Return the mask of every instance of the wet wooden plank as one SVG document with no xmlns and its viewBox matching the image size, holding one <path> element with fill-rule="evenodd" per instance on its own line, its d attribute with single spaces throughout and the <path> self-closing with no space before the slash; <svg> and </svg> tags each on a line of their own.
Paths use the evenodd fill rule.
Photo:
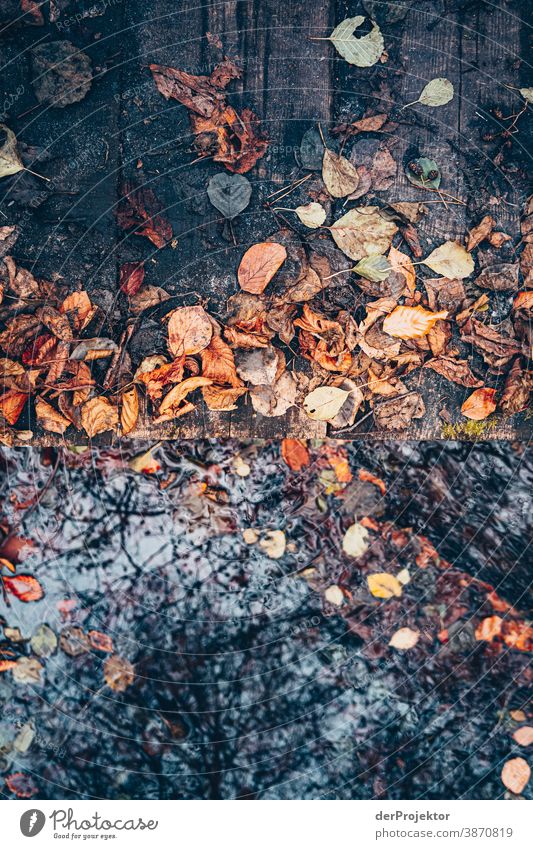
<svg viewBox="0 0 533 849">
<path fill-rule="evenodd" d="M 293 155 L 304 131 L 320 122 L 326 127 L 361 116 L 377 91 L 386 112 L 415 98 L 428 79 L 442 75 L 453 81 L 458 96 L 440 110 L 413 109 L 400 113 L 391 151 L 399 164 L 412 146 L 440 162 L 445 190 L 470 204 L 431 203 L 432 214 L 420 223 L 420 237 L 424 249 L 448 238 L 460 239 L 485 211 L 492 192 L 505 195 L 497 210 L 499 225 L 515 236 L 524 191 L 515 173 L 492 174 L 488 148 L 480 141 L 484 129 L 497 130 L 500 123 L 491 111 L 496 99 L 503 110 L 517 108 L 516 95 L 501 85 L 527 84 L 517 59 L 523 52 L 524 25 L 519 18 L 521 2 L 510 13 L 508 6 L 462 0 L 443 5 L 435 0 L 411 4 L 403 21 L 381 23 L 388 55 L 387 62 L 366 70 L 349 66 L 327 42 L 311 41 L 310 36 L 326 36 L 337 22 L 360 11 L 344 0 L 304 3 L 299 0 L 210 0 L 206 2 L 162 0 L 110 4 L 104 15 L 72 21 L 73 4 L 63 0 L 61 18 L 43 28 L 20 26 L 0 39 L 0 61 L 9 63 L 2 78 L 5 96 L 22 86 L 23 92 L 5 117 L 27 144 L 45 143 L 52 158 L 44 165 L 57 190 L 27 215 L 23 205 L 11 204 L 8 190 L 0 192 L 3 208 L 24 218 L 23 232 L 14 255 L 41 277 L 57 272 L 70 282 L 83 281 L 107 318 L 103 327 L 117 338 L 128 316 L 126 300 L 116 296 L 119 265 L 126 261 L 145 260 L 148 283 L 162 285 L 179 303 L 204 298 L 212 315 L 223 317 L 226 299 L 236 291 L 235 269 L 246 247 L 274 232 L 272 214 L 263 207 L 270 193 L 301 174 Z M 258 114 L 270 137 L 269 153 L 249 175 L 255 189 L 250 209 L 235 222 L 233 239 L 206 198 L 207 182 L 221 167 L 208 162 L 194 164 L 187 110 L 176 102 L 165 103 L 146 68 L 151 61 L 205 74 L 225 55 L 238 59 L 244 72 L 230 99 L 235 106 L 249 105 Z M 37 39 L 67 38 L 91 55 L 97 73 L 90 93 L 82 102 L 66 109 L 35 110 L 27 51 Z M 257 416 L 248 401 L 232 414 L 210 413 L 200 401 L 194 414 L 161 427 L 143 425 L 131 436 L 141 438 L 322 436 L 327 430 L 296 409 L 277 419 Z M 176 247 L 156 252 L 147 241 L 118 231 L 113 214 L 121 180 L 134 178 L 151 186 L 164 204 L 176 238 Z M 421 389 L 428 412 L 403 434 L 377 432 L 369 415 L 344 438 L 442 438 L 447 434 L 441 412 L 448 411 L 454 421 L 467 391 L 427 371 L 408 378 L 409 389 Z M 159 316 L 144 317 L 130 344 L 134 361 L 166 347 Z M 528 439 L 531 430 L 523 415 L 497 424 L 480 438 Z M 396 184 L 382 199 L 425 200 L 399 169 Z M 306 200 L 304 190 L 291 196 L 291 206 Z"/>
</svg>

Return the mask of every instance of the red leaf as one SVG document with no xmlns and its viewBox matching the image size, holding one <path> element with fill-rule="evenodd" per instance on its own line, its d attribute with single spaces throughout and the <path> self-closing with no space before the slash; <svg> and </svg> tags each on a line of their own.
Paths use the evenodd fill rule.
<svg viewBox="0 0 533 849">
<path fill-rule="evenodd" d="M 146 236 L 157 248 L 163 248 L 172 238 L 172 228 L 169 222 L 161 215 L 162 205 L 152 190 L 143 186 L 136 188 L 127 182 L 122 189 L 122 198 L 116 210 L 116 215 L 119 226 L 124 230 L 135 228 L 135 235 Z"/>
<path fill-rule="evenodd" d="M 282 440 L 281 453 L 283 459 L 292 471 L 299 471 L 309 464 L 310 458 L 309 452 L 303 440 L 286 438 Z"/>
<path fill-rule="evenodd" d="M 39 601 L 43 597 L 44 592 L 39 582 L 32 576 L 25 574 L 20 574 L 12 577 L 6 575 L 2 578 L 6 590 L 14 595 L 18 599 L 23 602 Z"/>
<path fill-rule="evenodd" d="M 19 798 L 30 798 L 38 792 L 39 788 L 34 785 L 31 777 L 21 772 L 18 772 L 6 777 L 5 782 L 10 792 L 14 794 Z"/>
<path fill-rule="evenodd" d="M 92 630 L 88 632 L 89 640 L 92 648 L 101 651 L 111 653 L 114 651 L 112 638 L 107 635 L 96 630 Z"/>
<path fill-rule="evenodd" d="M 145 274 L 144 263 L 124 263 L 120 269 L 120 282 L 119 280 L 120 290 L 129 296 L 135 295 L 139 290 L 143 282 Z"/>
</svg>

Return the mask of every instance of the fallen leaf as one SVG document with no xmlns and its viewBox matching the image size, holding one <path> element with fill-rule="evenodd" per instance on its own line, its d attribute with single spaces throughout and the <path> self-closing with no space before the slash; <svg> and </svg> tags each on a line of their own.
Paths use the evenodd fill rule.
<svg viewBox="0 0 533 849">
<path fill-rule="evenodd" d="M 118 655 L 112 654 L 104 663 L 104 678 L 109 687 L 115 692 L 123 692 L 135 681 L 135 674 L 134 667 L 130 661 Z"/>
<path fill-rule="evenodd" d="M 392 636 L 388 646 L 401 650 L 408 650 L 414 647 L 418 643 L 420 636 L 420 632 L 407 627 L 403 627 L 396 631 Z"/>
<path fill-rule="evenodd" d="M 421 418 L 425 412 L 425 406 L 422 398 L 420 394 L 416 392 L 410 392 L 403 396 L 393 397 L 385 401 L 375 405 L 373 410 L 375 423 L 381 429 L 403 431 L 409 427 L 413 418 Z"/>
<path fill-rule="evenodd" d="M 514 362 L 507 376 L 499 405 L 501 410 L 510 416 L 528 409 L 530 396 L 533 385 L 533 380 L 530 372 L 522 368 L 518 357 Z"/>
<path fill-rule="evenodd" d="M 356 16 L 344 20 L 336 27 L 329 38 L 341 56 L 348 62 L 359 67 L 370 67 L 378 62 L 384 50 L 384 41 L 379 26 L 371 20 L 372 28 L 369 33 L 360 37 L 355 36 L 355 32 L 365 21 L 365 16 Z"/>
<path fill-rule="evenodd" d="M 119 272 L 119 288 L 125 295 L 132 296 L 137 294 L 144 280 L 145 274 L 144 262 L 136 263 L 123 263 Z"/>
<path fill-rule="evenodd" d="M 240 263 L 238 271 L 238 278 L 241 289 L 252 294 L 261 295 L 287 257 L 287 252 L 285 247 L 275 242 L 263 242 L 254 245 L 246 251 Z"/>
<path fill-rule="evenodd" d="M 418 99 L 401 108 L 406 108 L 417 103 L 433 107 L 444 105 L 452 100 L 454 93 L 454 88 L 452 83 L 446 78 L 435 78 L 428 83 L 423 89 Z"/>
<path fill-rule="evenodd" d="M 280 530 L 273 530 L 265 533 L 259 541 L 260 548 L 272 559 L 279 559 L 284 555 L 286 547 L 286 540 L 285 533 Z"/>
<path fill-rule="evenodd" d="M 344 595 L 341 589 L 338 585 L 331 585 L 325 590 L 324 594 L 325 600 L 329 603 L 339 607 L 343 605 L 344 599 Z"/>
<path fill-rule="evenodd" d="M 172 312 L 168 325 L 168 344 L 170 352 L 175 357 L 187 356 L 198 353 L 208 346 L 213 334 L 213 326 L 205 310 L 201 306 L 180 307 Z"/>
<path fill-rule="evenodd" d="M 411 339 L 420 338 L 428 334 L 429 332 L 439 320 L 445 319 L 449 313 L 446 311 L 435 313 L 429 311 L 420 306 L 413 307 L 401 306 L 397 306 L 394 310 L 385 317 L 383 324 L 383 331 L 389 335 L 401 339 Z"/>
<path fill-rule="evenodd" d="M 19 600 L 25 603 L 38 601 L 45 595 L 42 587 L 37 579 L 27 574 L 20 574 L 13 576 L 3 576 L 1 579 L 7 592 L 11 593 Z"/>
<path fill-rule="evenodd" d="M 310 455 L 304 440 L 285 438 L 281 444 L 281 455 L 286 464 L 293 471 L 299 471 L 310 463 Z"/>
<path fill-rule="evenodd" d="M 90 630 L 87 636 L 88 636 L 91 647 L 96 650 L 108 653 L 113 653 L 114 650 L 113 645 L 113 641 L 111 637 L 103 633 L 96 630 Z"/>
<path fill-rule="evenodd" d="M 0 659 L 0 673 L 8 671 L 13 668 L 17 665 L 16 661 L 6 660 L 4 660 Z"/>
<path fill-rule="evenodd" d="M 21 772 L 17 772 L 5 777 L 6 785 L 11 793 L 15 794 L 17 798 L 28 799 L 32 797 L 39 792 L 39 788 L 34 783 L 32 777 Z"/>
<path fill-rule="evenodd" d="M 531 774 L 531 770 L 526 760 L 520 757 L 516 757 L 506 762 L 502 768 L 501 777 L 504 786 L 510 791 L 516 795 L 522 793 L 529 781 Z"/>
<path fill-rule="evenodd" d="M 407 164 L 405 171 L 408 180 L 414 185 L 420 188 L 427 188 L 438 189 L 441 182 L 441 173 L 439 167 L 435 161 L 426 157 L 420 157 L 412 160 Z M 393 208 L 398 209 L 401 204 L 395 204 Z M 403 204 L 404 209 L 407 204 Z"/>
<path fill-rule="evenodd" d="M 159 445 L 155 445 L 148 449 L 147 451 L 133 457 L 128 463 L 129 468 L 135 472 L 147 474 L 153 474 L 161 469 L 161 465 L 154 455 L 155 451 Z"/>
<path fill-rule="evenodd" d="M 515 298 L 513 302 L 513 310 L 517 310 L 522 309 L 529 311 L 533 310 L 533 289 L 528 291 L 523 291 L 518 293 Z"/>
<path fill-rule="evenodd" d="M 77 362 L 86 361 L 88 362 L 108 357 L 117 352 L 119 348 L 114 341 L 110 339 L 101 337 L 89 339 L 85 339 L 76 346 L 70 355 L 70 360 Z"/>
<path fill-rule="evenodd" d="M 32 636 L 30 642 L 32 650 L 37 657 L 48 657 L 54 653 L 58 645 L 58 641 L 55 632 L 47 625 L 42 623 L 36 630 Z"/>
<path fill-rule="evenodd" d="M 145 236 L 158 248 L 163 248 L 171 240 L 173 235 L 171 226 L 167 219 L 162 216 L 162 205 L 150 188 L 144 186 L 136 187 L 130 183 L 125 183 L 121 189 L 121 198 L 115 212 L 119 226 L 124 230 L 134 229 L 134 235 Z"/>
<path fill-rule="evenodd" d="M 525 747 L 529 746 L 533 744 L 533 727 L 529 726 L 524 726 L 517 729 L 513 734 L 513 740 L 520 745 Z"/>
<path fill-rule="evenodd" d="M 366 256 L 356 264 L 351 271 L 372 282 L 381 282 L 387 279 L 391 273 L 392 268 L 388 259 L 383 255 L 379 254 Z"/>
<path fill-rule="evenodd" d="M 246 544 L 249 545 L 255 544 L 258 540 L 259 536 L 258 532 L 254 529 L 250 528 L 245 528 L 242 532 L 243 539 Z"/>
<path fill-rule="evenodd" d="M 207 192 L 211 204 L 228 220 L 232 220 L 249 206 L 252 193 L 252 187 L 250 181 L 245 177 L 239 174 L 228 175 L 224 173 L 220 173 L 211 178 L 208 185 Z"/>
<path fill-rule="evenodd" d="M 306 131 L 302 138 L 299 151 L 300 164 L 305 170 L 314 171 L 318 171 L 322 170 L 324 152 L 325 148 L 319 131 L 313 127 Z"/>
<path fill-rule="evenodd" d="M 203 376 L 210 378 L 214 383 L 224 385 L 226 384 L 232 387 L 242 387 L 242 382 L 237 374 L 234 356 L 232 349 L 224 341 L 220 336 L 213 335 L 208 346 L 201 351 L 202 371 Z"/>
<path fill-rule="evenodd" d="M 229 412 L 237 409 L 236 401 L 249 390 L 243 386 L 231 387 L 223 387 L 215 385 L 206 385 L 202 387 L 202 395 L 208 409 L 221 412 Z"/>
<path fill-rule="evenodd" d="M 348 160 L 344 157 L 326 148 L 324 152 L 322 176 L 326 187 L 329 193 L 335 198 L 340 198 L 345 197 L 355 192 L 359 183 L 359 175 L 356 167 Z"/>
<path fill-rule="evenodd" d="M 491 642 L 495 637 L 500 636 L 503 622 L 502 618 L 498 616 L 490 616 L 492 617 L 487 617 L 480 622 L 475 631 L 476 640 Z"/>
<path fill-rule="evenodd" d="M 343 538 L 342 545 L 343 552 L 351 557 L 357 558 L 360 557 L 368 550 L 370 537 L 367 529 L 357 521 L 348 528 Z"/>
<path fill-rule="evenodd" d="M 0 413 L 10 425 L 15 425 L 19 418 L 29 396 L 25 393 L 15 390 L 7 390 L 0 399 Z"/>
<path fill-rule="evenodd" d="M 386 253 L 398 228 L 394 222 L 388 221 L 379 214 L 379 209 L 376 205 L 352 209 L 339 219 L 329 228 L 334 240 L 342 252 L 355 261 L 360 260 L 367 256 Z"/>
<path fill-rule="evenodd" d="M 493 217 L 489 215 L 485 215 L 482 219 L 479 224 L 474 227 L 469 231 L 466 248 L 470 252 L 475 248 L 492 233 L 496 223 Z"/>
<path fill-rule="evenodd" d="M 477 421 L 483 420 L 495 411 L 497 405 L 494 399 L 497 390 L 485 387 L 477 389 L 466 399 L 462 405 L 461 410 L 462 415 L 472 420 Z"/>
<path fill-rule="evenodd" d="M 137 388 L 133 386 L 122 392 L 121 397 L 120 422 L 123 436 L 129 434 L 136 426 L 139 415 L 139 398 Z"/>
<path fill-rule="evenodd" d="M 474 261 L 472 257 L 459 242 L 451 241 L 447 241 L 432 251 L 431 254 L 422 262 L 436 273 L 451 279 L 463 279 L 471 275 L 474 270 Z"/>
<path fill-rule="evenodd" d="M 14 680 L 18 683 L 41 684 L 44 668 L 38 659 L 33 657 L 23 657 L 18 658 L 15 666 L 11 669 Z"/>
<path fill-rule="evenodd" d="M 60 307 L 60 311 L 68 317 L 69 321 L 77 333 L 79 333 L 86 328 L 94 316 L 97 310 L 92 304 L 86 291 L 82 290 L 68 295 L 64 300 Z"/>
<path fill-rule="evenodd" d="M 517 291 L 519 287 L 519 262 L 515 263 L 498 263 L 484 268 L 474 281 L 476 286 L 494 291 Z"/>
<path fill-rule="evenodd" d="M 25 169 L 18 151 L 15 133 L 4 124 L 0 124 L 0 178 L 12 175 Z"/>
<path fill-rule="evenodd" d="M 306 226 L 313 229 L 320 227 L 325 221 L 327 216 L 326 211 L 320 203 L 316 202 L 312 202 L 306 205 L 301 205 L 294 210 L 301 222 Z"/>
<path fill-rule="evenodd" d="M 391 246 L 388 256 L 388 261 L 392 270 L 400 273 L 405 277 L 407 290 L 411 296 L 414 294 L 416 282 L 416 275 L 412 261 L 406 254 L 398 250 L 393 246 Z"/>
<path fill-rule="evenodd" d="M 135 295 L 129 297 L 129 307 L 130 311 L 133 315 L 137 315 L 150 308 L 157 306 L 170 299 L 170 295 L 159 286 L 144 285 Z"/>
<path fill-rule="evenodd" d="M 334 418 L 339 412 L 344 403 L 349 396 L 349 392 L 332 386 L 321 386 L 314 390 L 306 396 L 303 403 L 305 411 L 310 418 L 317 421 L 328 421 Z"/>
<path fill-rule="evenodd" d="M 363 482 L 369 482 L 376 486 L 379 489 L 382 496 L 386 496 L 386 486 L 383 480 L 372 473 L 364 469 L 360 469 L 358 473 L 359 480 Z"/>
<path fill-rule="evenodd" d="M 208 378 L 200 376 L 195 376 L 186 379 L 172 388 L 168 394 L 163 399 L 159 408 L 159 416 L 153 421 L 157 424 L 180 416 L 194 408 L 191 404 L 187 403 L 182 407 L 182 403 L 190 392 L 194 391 L 198 388 L 208 386 L 212 384 L 212 380 Z"/>
<path fill-rule="evenodd" d="M 533 103 L 533 87 L 525 87 L 523 88 L 519 88 L 519 91 L 523 98 L 529 103 Z"/>
<path fill-rule="evenodd" d="M 370 592 L 374 597 L 382 599 L 388 599 L 394 596 L 399 597 L 402 595 L 402 586 L 396 577 L 388 573 L 374 573 L 367 576 L 367 581 Z"/>
<path fill-rule="evenodd" d="M 89 400 L 83 404 L 81 411 L 81 423 L 88 436 L 92 438 L 98 434 L 110 430 L 115 430 L 119 420 L 117 408 L 106 398 L 102 396 L 98 396 Z"/>
<path fill-rule="evenodd" d="M 466 361 L 462 360 L 458 360 L 451 357 L 443 356 L 429 360 L 422 367 L 431 369 L 444 377 L 448 380 L 468 388 L 473 388 L 482 386 L 483 384 L 481 380 L 475 377 Z"/>
<path fill-rule="evenodd" d="M 45 430 L 62 435 L 71 424 L 70 420 L 64 416 L 49 404 L 40 398 L 35 401 L 35 410 L 37 419 Z"/>
<path fill-rule="evenodd" d="M 89 652 L 90 648 L 89 639 L 81 627 L 73 625 L 65 627 L 60 634 L 59 643 L 60 649 L 73 658 Z"/>
<path fill-rule="evenodd" d="M 296 381 L 292 374 L 286 371 L 271 385 L 261 385 L 255 386 L 250 389 L 250 397 L 252 404 L 254 410 L 264 416 L 271 417 L 276 417 L 284 415 L 296 402 L 297 386 Z"/>
<path fill-rule="evenodd" d="M 34 76 L 33 86 L 37 100 L 50 106 L 63 108 L 84 98 L 90 89 L 92 82 L 92 64 L 89 56 L 69 41 L 63 40 L 38 45 L 32 49 L 31 53 Z"/>
</svg>

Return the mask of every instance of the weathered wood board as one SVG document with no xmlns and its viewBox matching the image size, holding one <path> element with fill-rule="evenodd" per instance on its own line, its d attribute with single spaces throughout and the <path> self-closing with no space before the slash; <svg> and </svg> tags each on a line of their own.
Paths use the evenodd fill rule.
<svg viewBox="0 0 533 849">
<path fill-rule="evenodd" d="M 162 286 L 176 299 L 175 306 L 203 298 L 214 316 L 222 315 L 228 297 L 238 291 L 235 270 L 246 247 L 271 235 L 284 221 L 264 206 L 271 193 L 303 176 L 295 155 L 304 132 L 318 123 L 327 128 L 362 116 L 367 106 L 380 100 L 385 113 L 415 99 L 428 79 L 446 76 L 455 85 L 456 97 L 440 110 L 412 109 L 394 113 L 397 126 L 391 150 L 399 163 L 413 146 L 440 163 L 446 191 L 463 203 L 432 202 L 430 215 L 418 225 L 423 246 L 459 238 L 489 210 L 497 217 L 498 226 L 519 242 L 519 215 L 527 195 L 528 113 L 520 118 L 519 133 L 512 137 L 512 165 L 493 165 L 500 141 L 483 142 L 486 133 L 502 133 L 502 116 L 516 113 L 523 103 L 512 87 L 532 84 L 527 63 L 520 61 L 528 46 L 527 2 L 460 0 L 394 3 L 366 3 L 379 20 L 387 51 L 387 61 L 362 70 L 346 63 L 324 38 L 346 16 L 365 13 L 365 4 L 335 0 L 146 0 L 59 1 L 42 4 L 44 25 L 33 25 L 19 12 L 20 0 L 2 0 L 0 43 L 2 117 L 24 145 L 42 149 L 38 167 L 51 183 L 17 175 L 0 182 L 1 224 L 18 222 L 22 231 L 13 256 L 40 277 L 59 275 L 70 285 L 81 281 L 103 312 L 101 332 L 118 340 L 127 320 L 127 299 L 117 294 L 119 265 L 127 261 L 146 261 L 148 283 Z M 234 223 L 231 235 L 206 197 L 207 181 L 222 167 L 210 161 L 195 162 L 187 110 L 175 101 L 163 101 L 146 66 L 153 62 L 207 74 L 226 55 L 239 60 L 244 76 L 232 85 L 231 103 L 255 109 L 269 135 L 269 152 L 248 175 L 254 186 L 252 205 Z M 131 437 L 151 438 L 323 436 L 328 429 L 294 408 L 280 418 L 257 416 L 248 402 L 232 413 L 210 413 L 200 400 L 193 414 L 165 425 L 139 427 Z M 84 99 L 63 109 L 38 105 L 32 84 L 31 46 L 67 39 L 90 55 L 95 73 L 91 90 Z M 446 438 L 469 438 L 461 429 L 445 428 L 444 409 L 453 423 L 460 421 L 459 409 L 468 391 L 431 372 L 417 371 L 407 383 L 423 393 L 427 413 L 402 434 L 376 430 L 371 414 L 342 438 Z M 151 187 L 162 201 L 175 236 L 175 246 L 157 250 L 146 240 L 120 231 L 114 215 L 121 181 L 134 175 Z M 161 313 L 144 315 L 129 344 L 133 361 L 166 348 Z M 531 431 L 526 413 L 500 419 L 479 438 L 528 439 Z M 386 193 L 387 200 L 427 200 L 399 168 L 395 186 Z M 304 186 L 285 199 L 286 207 L 309 201 Z M 63 440 L 43 435 L 30 419 L 36 444 Z M 67 441 L 83 443 L 84 439 L 70 428 Z"/>
</svg>

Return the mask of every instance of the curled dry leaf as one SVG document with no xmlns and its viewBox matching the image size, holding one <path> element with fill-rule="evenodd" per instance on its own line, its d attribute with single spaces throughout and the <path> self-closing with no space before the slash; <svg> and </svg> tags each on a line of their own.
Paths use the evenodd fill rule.
<svg viewBox="0 0 533 849">
<path fill-rule="evenodd" d="M 133 386 L 122 392 L 121 401 L 120 422 L 123 435 L 129 434 L 135 427 L 137 423 L 139 415 L 139 398 L 137 388 Z"/>
<path fill-rule="evenodd" d="M 432 251 L 431 254 L 422 262 L 436 273 L 450 279 L 463 279 L 471 275 L 474 270 L 474 260 L 470 254 L 459 242 L 453 241 L 447 241 Z"/>
<path fill-rule="evenodd" d="M 284 555 L 286 547 L 286 540 L 285 533 L 281 530 L 272 530 L 265 533 L 259 541 L 260 548 L 272 559 L 279 559 Z"/>
<path fill-rule="evenodd" d="M 213 334 L 213 326 L 205 310 L 201 306 L 180 307 L 172 312 L 168 325 L 168 346 L 171 353 L 174 357 L 189 356 L 200 352 L 209 345 Z"/>
<path fill-rule="evenodd" d="M 85 329 L 91 321 L 97 310 L 92 304 L 86 291 L 82 290 L 68 295 L 64 300 L 60 308 L 61 312 L 66 315 L 75 331 L 79 333 Z"/>
<path fill-rule="evenodd" d="M 135 681 L 135 672 L 134 667 L 130 661 L 118 655 L 113 654 L 104 662 L 104 678 L 108 686 L 115 692 L 123 692 Z"/>
<path fill-rule="evenodd" d="M 388 261 L 392 270 L 401 273 L 405 278 L 407 291 L 411 296 L 414 294 L 416 282 L 416 275 L 412 261 L 406 254 L 398 250 L 393 246 L 391 246 L 388 256 Z"/>
<path fill-rule="evenodd" d="M 241 260 L 238 271 L 238 279 L 241 289 L 252 294 L 261 295 L 287 257 L 286 247 L 275 242 L 261 242 L 248 249 Z"/>
<path fill-rule="evenodd" d="M 70 420 L 65 417 L 53 407 L 42 399 L 38 398 L 35 404 L 35 410 L 37 419 L 45 430 L 62 435 L 71 424 Z"/>
<path fill-rule="evenodd" d="M 423 367 L 431 369 L 449 380 L 460 385 L 470 388 L 479 387 L 483 385 L 482 381 L 475 377 L 466 361 L 460 360 L 445 356 L 440 356 L 426 362 Z"/>
<path fill-rule="evenodd" d="M 420 338 L 428 334 L 434 326 L 436 322 L 447 317 L 448 311 L 443 311 L 435 313 L 427 310 L 420 306 L 413 307 L 401 306 L 397 306 L 393 311 L 386 316 L 383 323 L 383 331 L 391 336 L 402 339 L 411 339 Z"/>
<path fill-rule="evenodd" d="M 503 619 L 499 616 L 490 616 L 492 617 L 487 617 L 480 622 L 475 631 L 475 640 L 491 642 L 495 637 L 500 636 L 503 623 Z"/>
<path fill-rule="evenodd" d="M 154 420 L 157 424 L 180 416 L 193 409 L 193 405 L 188 403 L 181 407 L 182 403 L 189 393 L 201 387 L 210 386 L 213 381 L 208 378 L 200 376 L 188 378 L 172 388 L 162 401 L 159 410 L 159 416 Z"/>
<path fill-rule="evenodd" d="M 320 227 L 326 219 L 326 211 L 320 203 L 316 202 L 312 202 L 306 205 L 301 205 L 294 210 L 301 222 L 306 226 L 313 229 Z"/>
<path fill-rule="evenodd" d="M 513 364 L 507 376 L 503 392 L 500 401 L 500 407 L 505 414 L 512 415 L 523 411 L 528 408 L 531 391 L 533 387 L 533 381 L 531 373 L 521 367 L 520 360 L 518 357 Z"/>
<path fill-rule="evenodd" d="M 490 215 L 485 215 L 478 225 L 472 228 L 469 232 L 466 247 L 467 251 L 471 251 L 475 248 L 492 233 L 493 230 L 496 225 L 494 218 Z"/>
<path fill-rule="evenodd" d="M 105 634 L 96 630 L 90 630 L 87 635 L 92 648 L 96 650 L 108 653 L 113 653 L 114 650 L 112 638 Z"/>
<path fill-rule="evenodd" d="M 355 36 L 355 32 L 365 21 L 365 16 L 356 16 L 344 20 L 336 27 L 329 38 L 341 56 L 348 62 L 359 67 L 370 67 L 378 62 L 384 50 L 384 41 L 379 26 L 372 20 L 372 30 L 367 34 L 360 37 Z"/>
<path fill-rule="evenodd" d="M 531 770 L 526 760 L 521 757 L 516 757 L 506 762 L 502 768 L 501 777 L 503 784 L 508 790 L 517 795 L 523 792 L 529 781 L 531 774 Z"/>
<path fill-rule="evenodd" d="M 202 396 L 209 410 L 221 412 L 228 412 L 237 409 L 237 402 L 241 396 L 245 394 L 248 390 L 245 386 L 225 387 L 214 385 L 206 385 L 202 387 Z"/>
<path fill-rule="evenodd" d="M 420 636 L 420 632 L 407 627 L 403 627 L 396 631 L 392 636 L 388 646 L 401 650 L 408 650 L 414 647 L 418 643 Z"/>
<path fill-rule="evenodd" d="M 102 396 L 98 396 L 89 400 L 83 404 L 81 411 L 81 423 L 88 436 L 92 438 L 98 434 L 110 430 L 115 430 L 119 420 L 117 408 L 106 398 Z"/>
<path fill-rule="evenodd" d="M 356 167 L 348 160 L 344 157 L 328 149 L 324 150 L 322 177 L 326 187 L 331 196 L 335 198 L 341 198 L 352 194 L 356 190 L 359 183 L 359 174 Z"/>
<path fill-rule="evenodd" d="M 142 186 L 137 188 L 130 183 L 126 183 L 122 188 L 121 192 L 122 196 L 116 210 L 116 215 L 119 226 L 124 230 L 134 229 L 135 235 L 146 236 L 157 248 L 163 248 L 172 238 L 172 228 L 169 222 L 162 216 L 162 205 L 150 188 Z"/>
<path fill-rule="evenodd" d="M 1 579 L 7 592 L 11 593 L 18 599 L 23 602 L 32 602 L 40 600 L 43 596 L 44 592 L 38 580 L 32 576 L 27 574 L 21 574 L 13 576 L 3 576 Z"/>
<path fill-rule="evenodd" d="M 402 595 L 402 585 L 395 576 L 388 573 L 374 573 L 367 576 L 367 581 L 370 592 L 374 597 L 382 599 L 388 599 L 394 596 L 399 597 Z"/>
<path fill-rule="evenodd" d="M 282 440 L 281 449 L 281 456 L 289 468 L 294 471 L 299 471 L 303 468 L 309 465 L 310 459 L 308 448 L 304 440 L 298 439 L 286 438 Z"/>
<path fill-rule="evenodd" d="M 461 410 L 462 415 L 472 420 L 478 421 L 483 420 L 495 411 L 497 405 L 495 400 L 496 390 L 485 387 L 481 387 L 473 392 L 465 401 L 462 405 Z"/>
<path fill-rule="evenodd" d="M 393 237 L 399 228 L 393 221 L 388 221 L 379 214 L 379 208 L 375 206 L 353 208 L 334 223 L 330 230 L 333 238 L 340 250 L 353 260 L 359 260 L 371 255 L 384 254 L 390 248 Z"/>
<path fill-rule="evenodd" d="M 306 396 L 303 403 L 305 411 L 310 418 L 317 421 L 329 421 L 334 419 L 349 396 L 349 392 L 332 386 L 321 386 L 314 390 Z"/>
<path fill-rule="evenodd" d="M 202 364 L 202 375 L 211 379 L 215 384 L 228 385 L 232 387 L 242 387 L 242 382 L 237 375 L 233 351 L 225 341 L 219 336 L 213 335 L 208 346 L 200 352 Z"/>
</svg>

